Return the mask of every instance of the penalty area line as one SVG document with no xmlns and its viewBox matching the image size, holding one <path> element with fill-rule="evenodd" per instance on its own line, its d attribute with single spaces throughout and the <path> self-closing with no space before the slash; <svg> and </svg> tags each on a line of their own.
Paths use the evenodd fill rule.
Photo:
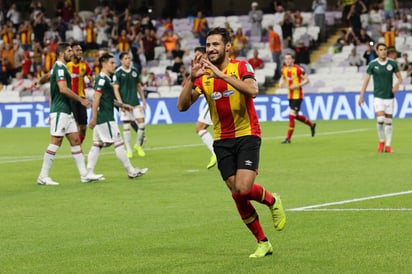
<svg viewBox="0 0 412 274">
<path fill-rule="evenodd" d="M 327 203 L 313 205 L 301 207 L 289 209 L 286 211 L 304 211 L 318 209 L 318 208 L 330 206 L 347 204 L 357 202 L 370 200 L 396 196 L 412 194 L 412 190 L 407 190 L 409 191 L 404 191 L 400 192 L 383 194 L 381 195 L 377 195 L 360 198 L 351 199 L 347 200 L 340 201 Z"/>
<path fill-rule="evenodd" d="M 311 211 L 320 212 L 325 212 L 329 211 L 334 212 L 339 212 L 362 211 L 412 211 L 412 208 L 330 208 L 314 208 L 312 209 L 300 210 L 303 211 L 307 212 Z"/>
</svg>

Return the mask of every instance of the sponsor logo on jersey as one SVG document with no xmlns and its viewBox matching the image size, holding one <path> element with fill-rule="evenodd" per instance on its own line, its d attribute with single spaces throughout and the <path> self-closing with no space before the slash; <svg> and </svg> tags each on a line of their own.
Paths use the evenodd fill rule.
<svg viewBox="0 0 412 274">
<path fill-rule="evenodd" d="M 227 90 L 222 93 L 223 97 L 228 97 L 232 95 L 233 93 L 234 95 L 234 90 Z"/>
<path fill-rule="evenodd" d="M 222 94 L 219 92 L 214 92 L 211 94 L 211 98 L 214 100 L 218 100 L 222 98 Z"/>
</svg>

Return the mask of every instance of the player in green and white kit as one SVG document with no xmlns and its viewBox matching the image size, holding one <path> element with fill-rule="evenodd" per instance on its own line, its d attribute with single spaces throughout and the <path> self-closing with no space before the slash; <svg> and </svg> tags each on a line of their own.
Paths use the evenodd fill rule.
<svg viewBox="0 0 412 274">
<path fill-rule="evenodd" d="M 360 93 L 359 102 L 360 107 L 364 102 L 364 95 L 371 77 L 373 74 L 374 94 L 374 106 L 377 119 L 377 128 L 379 140 L 378 151 L 380 153 L 384 152 L 392 153 L 393 151 L 391 147 L 392 135 L 392 123 L 394 104 L 394 93 L 398 91 L 402 80 L 398 65 L 396 61 L 387 57 L 387 46 L 383 43 L 378 43 L 376 47 L 378 58 L 370 62 L 367 69 L 367 73 Z M 397 82 L 393 86 L 393 73 L 397 78 Z"/>
<path fill-rule="evenodd" d="M 89 127 L 93 129 L 93 144 L 88 155 L 88 169 L 93 171 L 96 165 L 102 147 L 114 144 L 115 152 L 118 159 L 119 159 L 126 170 L 129 178 L 136 178 L 146 173 L 148 169 L 147 168 L 139 169 L 132 166 L 124 148 L 123 141 L 117 124 L 114 118 L 114 109 L 115 99 L 119 100 L 121 98 L 116 98 L 115 95 L 110 76 L 115 72 L 115 63 L 114 58 L 111 54 L 105 53 L 99 58 L 99 62 L 102 68 L 100 73 L 96 78 L 94 88 L 95 89 L 94 100 L 92 108 L 92 117 L 89 123 Z M 130 105 L 117 102 L 119 107 L 125 110 L 129 111 L 133 109 Z"/>
<path fill-rule="evenodd" d="M 120 117 L 123 123 L 123 133 L 128 157 L 132 159 L 133 155 L 131 140 L 131 122 L 136 121 L 138 126 L 136 142 L 133 148 L 136 149 L 138 155 L 144 158 L 145 153 L 142 148 L 144 140 L 145 127 L 144 110 L 146 107 L 146 100 L 142 89 L 139 84 L 139 74 L 136 68 L 131 65 L 131 60 L 130 55 L 126 52 L 121 52 L 119 57 L 121 65 L 115 72 L 113 79 L 114 84 L 113 87 L 117 98 L 120 98 L 120 103 L 125 103 L 133 107 L 133 111 L 128 111 L 120 110 Z M 139 104 L 141 99 L 142 105 Z M 139 101 L 138 93 L 139 93 L 140 99 Z"/>
<path fill-rule="evenodd" d="M 66 63 L 71 60 L 73 53 L 71 46 L 67 43 L 60 43 L 56 49 L 57 60 L 52 69 L 50 76 L 51 99 L 50 114 L 50 129 L 51 141 L 44 155 L 41 171 L 37 181 L 38 185 L 59 185 L 59 183 L 54 181 L 49 177 L 49 173 L 56 154 L 62 143 L 64 135 L 70 142 L 72 155 L 81 176 L 81 182 L 87 182 L 104 179 L 102 174 L 98 175 L 86 170 L 83 153 L 81 147 L 76 122 L 73 115 L 70 104 L 71 99 L 76 100 L 86 107 L 90 107 L 90 102 L 85 99 L 80 97 L 71 90 L 71 77 L 66 67 Z M 47 81 L 49 77 L 43 80 Z"/>
</svg>

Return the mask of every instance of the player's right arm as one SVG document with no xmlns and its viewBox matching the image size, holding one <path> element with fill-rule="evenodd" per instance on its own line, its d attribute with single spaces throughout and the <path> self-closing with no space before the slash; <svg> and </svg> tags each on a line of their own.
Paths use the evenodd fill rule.
<svg viewBox="0 0 412 274">
<path fill-rule="evenodd" d="M 89 123 L 89 127 L 93 129 L 96 125 L 97 121 L 98 110 L 100 102 L 101 96 L 102 96 L 101 92 L 96 91 L 94 94 L 94 96 L 92 108 L 92 116 Z"/>
<path fill-rule="evenodd" d="M 68 88 L 67 83 L 66 81 L 62 80 L 61 80 L 57 82 L 59 89 L 60 93 L 71 99 L 75 100 L 79 102 L 84 106 L 86 107 L 90 107 L 91 103 L 87 100 L 88 99 L 82 98 L 76 94 L 70 89 Z"/>
<path fill-rule="evenodd" d="M 370 80 L 371 75 L 370 74 L 366 74 L 361 90 L 358 103 L 359 106 L 362 106 L 364 102 L 364 95 Z"/>
</svg>

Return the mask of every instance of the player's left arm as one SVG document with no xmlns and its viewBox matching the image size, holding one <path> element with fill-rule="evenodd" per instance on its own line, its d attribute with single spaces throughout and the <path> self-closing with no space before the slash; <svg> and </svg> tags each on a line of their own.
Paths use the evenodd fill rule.
<svg viewBox="0 0 412 274">
<path fill-rule="evenodd" d="M 139 83 L 141 82 L 137 83 L 137 90 L 141 101 L 144 109 L 146 109 L 147 104 L 146 99 L 144 95 L 143 87 L 141 83 Z"/>
<path fill-rule="evenodd" d="M 97 122 L 98 110 L 100 102 L 100 101 L 102 94 L 100 91 L 96 91 L 94 94 L 94 98 L 92 106 L 92 116 L 89 123 L 89 127 L 93 129 L 96 125 Z"/>
<path fill-rule="evenodd" d="M 395 73 L 395 75 L 397 79 L 397 81 L 394 86 L 392 90 L 394 93 L 400 90 L 399 89 L 399 88 L 402 82 L 402 76 L 399 70 Z"/>
</svg>

